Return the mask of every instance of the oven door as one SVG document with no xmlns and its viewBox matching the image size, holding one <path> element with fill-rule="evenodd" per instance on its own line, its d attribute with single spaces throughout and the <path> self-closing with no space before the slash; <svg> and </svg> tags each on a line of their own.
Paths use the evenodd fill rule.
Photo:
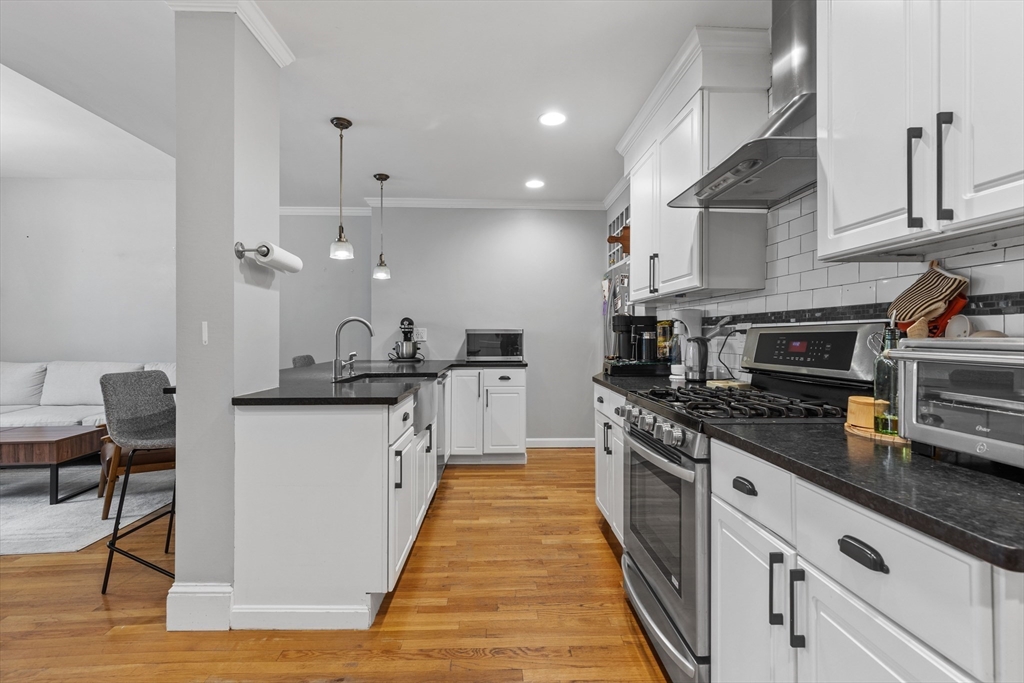
<svg viewBox="0 0 1024 683">
<path fill-rule="evenodd" d="M 902 378 L 901 389 L 900 431 L 909 439 L 1001 462 L 1024 468 L 1024 367 L 1007 364 L 979 364 L 964 355 L 959 358 L 950 354 L 944 355 L 920 351 L 910 360 L 908 351 L 900 353 Z"/>
<path fill-rule="evenodd" d="M 645 435 L 630 429 L 625 436 L 626 456 L 625 460 L 624 505 L 625 550 L 658 605 L 648 605 L 647 611 L 662 610 L 681 635 L 693 656 L 702 659 L 710 655 L 709 639 L 710 623 L 709 612 L 710 590 L 709 516 L 710 510 L 709 468 L 707 463 L 682 458 Z M 658 637 L 647 628 L 652 638 Z"/>
</svg>

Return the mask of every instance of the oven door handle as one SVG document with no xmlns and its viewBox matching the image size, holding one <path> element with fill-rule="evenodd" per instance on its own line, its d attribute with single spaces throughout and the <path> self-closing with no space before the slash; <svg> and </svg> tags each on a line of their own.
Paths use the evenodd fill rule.
<svg viewBox="0 0 1024 683">
<path fill-rule="evenodd" d="M 652 464 L 666 472 L 684 481 L 693 483 L 695 480 L 695 472 L 682 467 L 657 454 L 631 438 L 628 433 L 625 436 L 627 448 L 638 453 L 646 461 Z"/>
<path fill-rule="evenodd" d="M 640 573 L 627 555 L 623 553 L 623 584 L 629 598 L 641 620 L 646 631 L 655 638 L 675 665 L 685 673 L 689 679 L 696 679 L 697 666 L 695 661 L 685 653 L 679 651 L 658 626 L 644 605 L 642 597 L 630 577 L 631 570 Z M 646 589 L 646 593 L 651 593 L 650 589 Z"/>
<path fill-rule="evenodd" d="M 986 354 L 974 352 L 965 353 L 961 351 L 938 352 L 934 351 L 918 351 L 910 349 L 895 349 L 888 352 L 890 358 L 901 361 L 917 361 L 942 362 L 983 365 L 1018 366 L 1024 365 L 1019 356 L 1015 357 L 1011 354 Z"/>
</svg>

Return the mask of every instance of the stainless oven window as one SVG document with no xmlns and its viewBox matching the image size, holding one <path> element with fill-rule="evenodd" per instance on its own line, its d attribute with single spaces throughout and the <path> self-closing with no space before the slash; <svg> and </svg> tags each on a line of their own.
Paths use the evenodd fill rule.
<svg viewBox="0 0 1024 683">
<path fill-rule="evenodd" d="M 681 548 L 681 501 L 683 494 L 683 481 L 655 466 L 631 451 L 629 480 L 630 486 L 630 531 L 647 552 L 667 581 L 679 595 L 682 591 L 680 569 L 682 565 Z"/>
<path fill-rule="evenodd" d="M 985 439 L 1020 444 L 1024 441 L 1024 369 L 1013 367 L 981 366 L 921 361 L 917 367 L 917 413 L 914 417 L 918 423 Z"/>
</svg>

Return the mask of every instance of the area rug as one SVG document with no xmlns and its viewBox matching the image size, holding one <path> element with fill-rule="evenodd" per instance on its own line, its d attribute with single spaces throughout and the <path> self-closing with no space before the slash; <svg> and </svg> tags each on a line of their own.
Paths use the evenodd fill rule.
<svg viewBox="0 0 1024 683">
<path fill-rule="evenodd" d="M 101 519 L 103 499 L 97 497 L 95 491 L 89 491 L 56 505 L 48 505 L 49 468 L 8 468 L 0 470 L 0 555 L 69 552 L 77 551 L 111 534 L 120 492 L 120 480 L 117 485 L 108 521 Z M 122 519 L 122 527 L 158 509 L 171 501 L 175 470 L 132 474 Z M 64 494 L 98 481 L 99 464 L 64 466 L 60 471 L 60 490 Z"/>
</svg>

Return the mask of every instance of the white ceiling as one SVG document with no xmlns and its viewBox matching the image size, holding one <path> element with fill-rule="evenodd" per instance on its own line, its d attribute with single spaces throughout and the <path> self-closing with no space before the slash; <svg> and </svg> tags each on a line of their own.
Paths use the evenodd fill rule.
<svg viewBox="0 0 1024 683">
<path fill-rule="evenodd" d="M 124 131 L 120 128 L 0 64 L 0 177 L 159 180 L 175 180 L 174 158 Z"/>
<path fill-rule="evenodd" d="M 321 0 L 261 0 L 257 3 L 297 57 L 281 74 L 282 205 L 337 206 L 337 132 L 328 121 L 333 115 L 349 117 L 355 123 L 345 136 L 345 205 L 356 205 L 379 191 L 373 173 L 388 172 L 387 197 L 443 199 L 599 202 L 621 177 L 623 163 L 613 147 L 694 25 L 769 28 L 769 0 L 663 1 L 455 1 L 332 2 Z M 0 4 L 0 61 L 162 150 L 174 153 L 174 73 L 173 14 L 162 0 L 3 0 Z M 564 126 L 541 127 L 536 118 L 551 108 L 569 116 Z M 531 176 L 546 180 L 544 189 L 530 191 L 522 185 Z"/>
</svg>

